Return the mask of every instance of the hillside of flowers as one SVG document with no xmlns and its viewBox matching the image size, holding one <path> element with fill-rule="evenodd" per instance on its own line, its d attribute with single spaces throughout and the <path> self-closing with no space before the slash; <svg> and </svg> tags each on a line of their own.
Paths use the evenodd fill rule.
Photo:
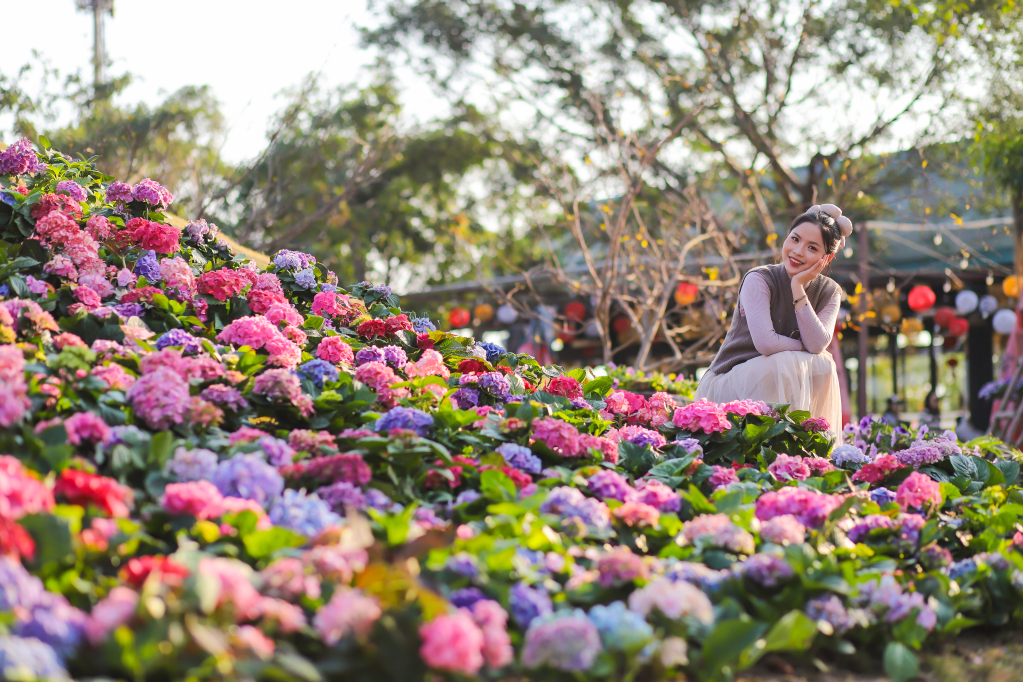
<svg viewBox="0 0 1023 682">
<path fill-rule="evenodd" d="M 952 434 L 887 427 L 869 418 L 847 427 L 837 444 L 825 422 L 782 406 L 743 401 L 723 405 L 624 391 L 615 377 L 539 366 L 533 358 L 438 330 L 428 318 L 403 313 L 390 289 L 365 282 L 346 286 L 308 254 L 281 250 L 264 270 L 232 253 L 212 225 L 198 219 L 179 230 L 165 221 L 174 196 L 152 179 L 131 186 L 100 174 L 92 165 L 21 141 L 0 153 L 0 677 L 9 680 L 593 680 L 727 680 L 769 655 L 829 668 L 882 662 L 892 679 L 907 680 L 918 671 L 917 651 L 966 628 L 1018 624 L 1023 616 L 1023 491 L 1018 487 L 1019 453 L 990 438 L 963 444 Z"/>
</svg>

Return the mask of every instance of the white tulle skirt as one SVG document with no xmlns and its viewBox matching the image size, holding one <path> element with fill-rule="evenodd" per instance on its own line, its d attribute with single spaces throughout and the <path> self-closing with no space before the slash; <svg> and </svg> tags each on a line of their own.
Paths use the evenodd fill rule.
<svg viewBox="0 0 1023 682">
<path fill-rule="evenodd" d="M 813 354 L 805 351 L 784 351 L 768 356 L 759 356 L 737 365 L 728 372 L 720 375 L 708 370 L 700 382 L 695 395 L 696 399 L 705 398 L 714 402 L 721 403 L 744 399 L 786 404 L 793 410 L 806 410 L 814 417 L 826 418 L 833 436 L 840 439 L 842 423 L 841 396 L 836 366 L 830 353 Z"/>
</svg>

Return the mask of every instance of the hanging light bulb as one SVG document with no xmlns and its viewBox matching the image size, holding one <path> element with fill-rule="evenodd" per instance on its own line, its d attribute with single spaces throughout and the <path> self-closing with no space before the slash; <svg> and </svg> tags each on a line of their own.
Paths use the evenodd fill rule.
<svg viewBox="0 0 1023 682">
<path fill-rule="evenodd" d="M 894 292 L 895 288 L 895 279 L 890 277 L 886 287 L 887 292 L 890 293 Z"/>
<path fill-rule="evenodd" d="M 960 262 L 960 268 L 966 270 L 969 266 L 969 259 L 964 257 Z"/>
<path fill-rule="evenodd" d="M 844 249 L 844 254 L 845 258 L 852 258 L 854 253 L 853 248 L 848 246 Z"/>
<path fill-rule="evenodd" d="M 989 272 L 985 280 L 987 285 L 989 286 L 993 285 L 994 281 L 994 277 L 992 272 Z"/>
<path fill-rule="evenodd" d="M 943 286 L 943 291 L 947 293 L 948 292 L 950 292 L 952 287 L 951 282 L 947 281 L 946 281 Z"/>
</svg>

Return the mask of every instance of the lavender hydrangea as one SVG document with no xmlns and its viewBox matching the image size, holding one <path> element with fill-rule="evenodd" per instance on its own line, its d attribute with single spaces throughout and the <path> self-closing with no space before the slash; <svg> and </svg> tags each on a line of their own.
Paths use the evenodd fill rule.
<svg viewBox="0 0 1023 682">
<path fill-rule="evenodd" d="M 522 655 L 522 663 L 527 668 L 536 668 L 544 665 L 566 672 L 586 671 L 591 667 L 602 648 L 600 635 L 596 628 L 581 609 L 557 613 L 535 619 L 531 624 L 526 634 Z"/>
<path fill-rule="evenodd" d="M 214 384 L 204 389 L 200 394 L 201 398 L 219 406 L 229 408 L 237 412 L 247 409 L 249 405 L 248 402 L 237 389 L 223 384 Z"/>
<path fill-rule="evenodd" d="M 356 352 L 355 357 L 356 365 L 359 366 L 372 362 L 384 362 L 385 358 L 384 352 L 382 348 L 375 346 L 367 346 Z"/>
<path fill-rule="evenodd" d="M 432 415 L 416 408 L 408 408 L 399 406 L 393 408 L 379 418 L 373 428 L 379 432 L 386 432 L 396 428 L 410 430 L 414 432 L 421 437 L 426 437 L 435 423 Z"/>
<path fill-rule="evenodd" d="M 319 284 L 319 291 L 326 293 L 333 293 L 337 291 L 338 287 L 334 284 L 328 282 L 324 282 Z"/>
<path fill-rule="evenodd" d="M 524 446 L 512 443 L 504 443 L 495 450 L 504 458 L 508 465 L 526 473 L 533 474 L 539 474 L 542 469 L 542 463 L 539 457 L 533 454 L 531 450 Z"/>
<path fill-rule="evenodd" d="M 132 196 L 134 200 L 154 206 L 167 207 L 173 200 L 173 195 L 157 182 L 149 178 L 145 178 L 135 185 L 132 190 Z"/>
<path fill-rule="evenodd" d="M 917 469 L 922 466 L 939 462 L 945 460 L 945 453 L 938 447 L 932 446 L 926 441 L 917 441 L 912 444 L 910 448 L 895 452 L 896 458 L 903 464 Z"/>
<path fill-rule="evenodd" d="M 750 557 L 745 561 L 736 565 L 733 570 L 754 582 L 766 587 L 773 587 L 786 580 L 794 574 L 792 567 L 782 558 L 771 554 L 759 553 Z"/>
<path fill-rule="evenodd" d="M 273 264 L 280 269 L 300 270 L 310 268 L 316 263 L 316 258 L 309 254 L 285 249 L 277 252 L 272 259 Z"/>
<path fill-rule="evenodd" d="M 49 682 L 63 682 L 71 679 L 53 647 L 33 637 L 24 637 L 0 635 L 0 679 L 11 680 L 45 680 Z"/>
<path fill-rule="evenodd" d="M 210 480 L 216 472 L 218 464 L 218 457 L 216 453 L 205 448 L 188 449 L 184 447 L 177 447 L 173 457 L 166 462 L 164 471 L 167 475 L 174 476 L 182 481 Z"/>
<path fill-rule="evenodd" d="M 884 505 L 895 501 L 896 497 L 896 493 L 886 488 L 878 488 L 869 492 L 870 499 L 878 505 Z"/>
<path fill-rule="evenodd" d="M 105 197 L 108 202 L 117 202 L 128 203 L 133 200 L 132 189 L 129 184 L 119 181 L 115 181 L 108 186 L 105 192 Z"/>
<path fill-rule="evenodd" d="M 384 360 L 389 364 L 395 367 L 403 367 L 408 361 L 407 355 L 403 349 L 394 345 L 390 345 L 382 348 Z"/>
<path fill-rule="evenodd" d="M 672 580 L 682 580 L 698 586 L 706 592 L 714 592 L 727 580 L 732 577 L 730 571 L 723 569 L 713 569 L 703 564 L 689 561 L 675 561 L 666 568 L 665 576 Z"/>
<path fill-rule="evenodd" d="M 593 408 L 591 404 L 586 399 L 581 397 L 576 397 L 578 398 L 573 398 L 570 402 L 571 407 L 575 410 L 592 410 Z"/>
<path fill-rule="evenodd" d="M 413 326 L 413 330 L 417 333 L 426 333 L 432 331 L 436 331 L 436 325 L 427 317 L 416 317 L 411 320 Z"/>
<path fill-rule="evenodd" d="M 697 453 L 697 456 L 702 456 L 703 452 L 703 447 L 697 439 L 693 438 L 683 438 L 674 441 L 674 445 L 683 449 L 688 454 Z"/>
<path fill-rule="evenodd" d="M 853 527 L 848 530 L 847 535 L 852 542 L 858 543 L 868 538 L 871 533 L 876 530 L 888 530 L 896 526 L 895 522 L 890 517 L 872 514 L 864 517 L 857 523 Z"/>
<path fill-rule="evenodd" d="M 380 490 L 370 488 L 364 492 L 367 506 L 382 511 L 388 510 L 394 506 L 393 500 Z"/>
<path fill-rule="evenodd" d="M 566 486 L 561 486 L 551 490 L 540 508 L 541 513 L 559 514 L 563 520 L 577 520 L 586 526 L 602 531 L 610 528 L 610 512 L 606 504 L 598 500 L 585 497 L 580 490 Z"/>
<path fill-rule="evenodd" d="M 622 601 L 615 601 L 608 605 L 596 605 L 590 610 L 588 617 L 597 629 L 606 648 L 633 653 L 638 651 L 653 640 L 654 633 L 653 628 L 646 621 L 642 615 L 629 610 Z"/>
<path fill-rule="evenodd" d="M 811 620 L 819 623 L 824 622 L 828 624 L 835 635 L 842 635 L 854 626 L 855 622 L 842 602 L 837 596 L 833 594 L 814 598 L 808 601 L 804 607 L 804 611 Z"/>
<path fill-rule="evenodd" d="M 295 284 L 305 289 L 314 289 L 316 286 L 316 277 L 312 268 L 305 268 L 294 274 Z"/>
<path fill-rule="evenodd" d="M 0 153 L 0 175 L 13 175 L 34 174 L 46 166 L 40 161 L 28 138 L 22 138 L 12 144 L 5 150 Z"/>
<path fill-rule="evenodd" d="M 488 372 L 480 375 L 477 380 L 479 387 L 503 402 L 507 402 L 511 397 L 511 384 L 508 378 L 499 372 Z"/>
<path fill-rule="evenodd" d="M 57 183 L 56 188 L 56 192 L 66 194 L 76 202 L 84 202 L 87 198 L 87 192 L 81 185 L 74 181 L 70 180 L 65 180 Z"/>
<path fill-rule="evenodd" d="M 450 397 L 450 398 L 459 409 L 469 409 L 479 404 L 479 391 L 475 389 L 467 387 L 463 387 L 456 390 Z"/>
<path fill-rule="evenodd" d="M 473 503 L 481 498 L 481 494 L 475 490 L 469 489 L 461 492 L 453 502 L 453 506 L 456 507 Z"/>
<path fill-rule="evenodd" d="M 624 477 L 612 470 L 604 469 L 591 476 L 588 482 L 589 491 L 603 500 L 614 499 L 623 503 L 634 489 Z"/>
<path fill-rule="evenodd" d="M 537 587 L 532 587 L 523 582 L 519 582 L 512 587 L 509 594 L 509 611 L 516 622 L 523 628 L 528 628 L 532 621 L 539 617 L 553 613 L 553 604 L 548 594 L 544 589 Z"/>
<path fill-rule="evenodd" d="M 151 283 L 160 281 L 160 271 L 158 259 L 155 251 L 149 250 L 144 253 L 136 262 L 133 270 L 136 275 L 143 277 Z"/>
<path fill-rule="evenodd" d="M 389 297 L 392 293 L 391 287 L 384 285 L 374 285 L 368 281 L 364 281 L 360 284 L 372 293 L 384 298 Z"/>
<path fill-rule="evenodd" d="M 316 493 L 306 494 L 305 490 L 297 491 L 293 489 L 287 489 L 280 498 L 275 501 L 269 512 L 269 518 L 273 523 L 290 529 L 307 537 L 315 537 L 328 528 L 341 523 L 341 517 L 336 513 L 332 511 L 326 502 L 320 499 Z"/>
<path fill-rule="evenodd" d="M 265 507 L 280 495 L 284 487 L 284 481 L 276 469 L 265 461 L 258 453 L 237 455 L 220 463 L 211 480 L 223 495 L 255 500 Z"/>
<path fill-rule="evenodd" d="M 264 453 L 268 462 L 275 467 L 280 467 L 292 464 L 296 451 L 284 440 L 267 435 L 259 438 L 257 445 Z"/>
<path fill-rule="evenodd" d="M 346 481 L 339 481 L 327 486 L 317 489 L 318 496 L 329 505 L 331 509 L 339 513 L 345 512 L 349 507 L 361 511 L 368 506 L 367 496 L 356 486 Z M 390 501 L 388 497 L 386 506 L 390 506 Z"/>
<path fill-rule="evenodd" d="M 473 587 L 468 587 L 455 590 L 449 595 L 448 600 L 451 604 L 457 608 L 470 608 L 477 602 L 488 598 L 479 588 Z"/>
<path fill-rule="evenodd" d="M 134 302 L 130 303 L 121 303 L 110 306 L 120 318 L 125 319 L 133 317 L 141 317 L 144 311 L 143 306 L 139 303 Z M 157 276 L 158 274 L 158 267 L 157 269 Z"/>
<path fill-rule="evenodd" d="M 0 557 L 0 611 L 19 610 L 21 614 L 14 628 L 14 635 L 35 638 L 52 647 L 60 657 L 70 656 L 81 640 L 87 615 L 70 605 L 64 596 L 46 591 L 42 581 L 28 573 L 20 562 L 10 557 Z"/>
<path fill-rule="evenodd" d="M 322 389 L 325 382 L 336 382 L 339 378 L 340 374 L 338 368 L 328 361 L 316 358 L 299 366 L 298 370 L 300 374 L 311 380 L 317 387 Z"/>
<path fill-rule="evenodd" d="M 466 577 L 474 577 L 478 575 L 480 571 L 479 559 L 474 555 L 467 552 L 459 552 L 450 556 L 445 563 L 445 568 L 459 575 Z"/>
<path fill-rule="evenodd" d="M 835 466 L 847 468 L 851 465 L 861 465 L 871 462 L 872 458 L 856 446 L 848 444 L 840 444 L 834 448 L 831 454 L 831 460 Z"/>
<path fill-rule="evenodd" d="M 211 240 L 215 239 L 219 231 L 217 225 L 208 223 L 203 219 L 199 219 L 189 222 L 184 229 L 190 240 L 196 243 L 200 243 L 205 240 Z"/>
<path fill-rule="evenodd" d="M 162 350 L 168 347 L 181 347 L 184 354 L 188 355 L 197 353 L 202 349 L 202 345 L 201 341 L 184 330 L 179 328 L 172 329 L 158 337 L 156 344 L 157 350 Z"/>
</svg>

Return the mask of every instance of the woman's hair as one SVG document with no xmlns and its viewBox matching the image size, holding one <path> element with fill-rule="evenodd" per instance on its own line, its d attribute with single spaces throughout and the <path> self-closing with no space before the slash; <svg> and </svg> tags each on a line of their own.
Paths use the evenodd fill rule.
<svg viewBox="0 0 1023 682">
<path fill-rule="evenodd" d="M 835 254 L 839 249 L 843 236 L 836 220 L 826 212 L 822 210 L 813 211 L 811 210 L 797 216 L 788 229 L 789 234 L 793 229 L 802 224 L 808 223 L 817 225 L 820 229 L 826 254 Z"/>
</svg>

